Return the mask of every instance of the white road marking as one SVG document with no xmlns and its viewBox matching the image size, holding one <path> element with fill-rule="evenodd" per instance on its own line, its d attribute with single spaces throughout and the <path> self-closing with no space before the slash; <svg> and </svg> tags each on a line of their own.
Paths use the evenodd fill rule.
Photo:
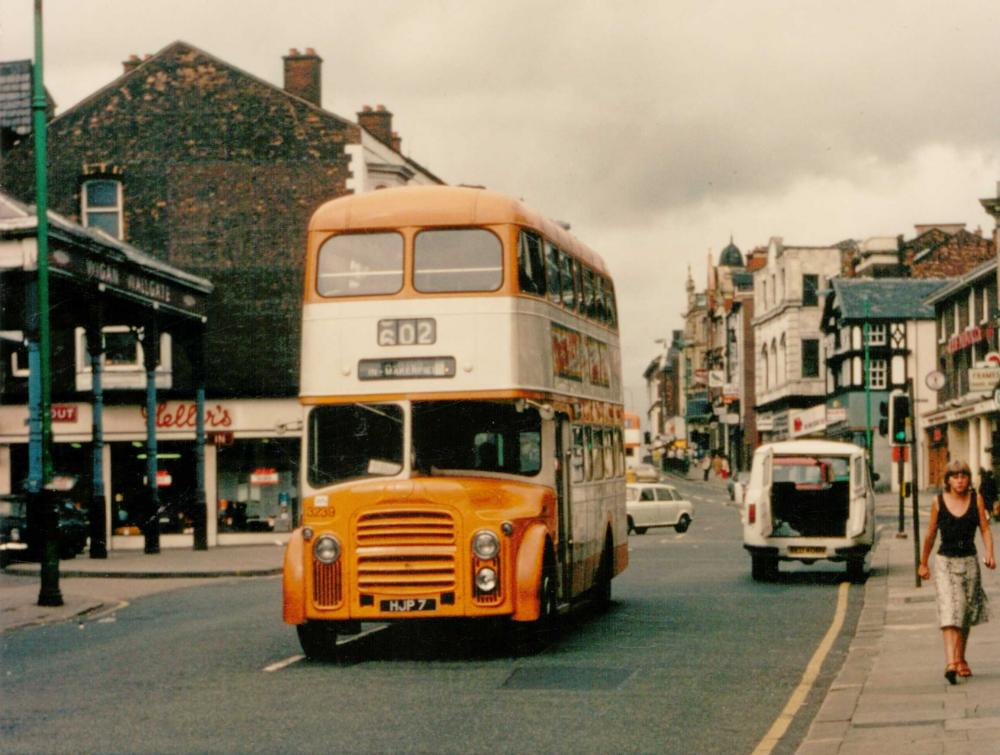
<svg viewBox="0 0 1000 755">
<path fill-rule="evenodd" d="M 357 641 L 366 636 L 376 633 L 385 629 L 390 625 L 387 624 L 377 624 L 355 635 L 342 636 L 338 638 L 337 643 L 338 647 L 346 645 Z M 265 672 L 273 672 L 281 670 L 290 666 L 306 658 L 306 655 L 294 655 L 283 660 L 270 664 L 262 670 Z"/>
<path fill-rule="evenodd" d="M 280 661 L 269 665 L 262 670 L 265 672 L 274 672 L 285 668 L 304 659 L 306 655 L 295 655 Z"/>
<path fill-rule="evenodd" d="M 794 717 L 805 701 L 820 672 L 822 665 L 843 625 L 846 613 L 849 583 L 841 582 L 838 589 L 838 600 L 832 623 L 809 662 L 798 686 L 793 692 L 786 705 L 762 740 L 753 751 L 752 755 L 765 755 L 770 754 L 786 732 Z"/>
</svg>

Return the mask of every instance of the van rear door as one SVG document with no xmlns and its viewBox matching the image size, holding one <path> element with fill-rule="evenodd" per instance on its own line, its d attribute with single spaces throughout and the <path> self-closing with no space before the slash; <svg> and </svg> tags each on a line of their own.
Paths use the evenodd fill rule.
<svg viewBox="0 0 1000 755">
<path fill-rule="evenodd" d="M 756 518 L 760 531 L 765 537 L 769 536 L 773 529 L 771 508 L 771 500 L 773 481 L 773 464 L 774 454 L 772 449 L 768 448 L 759 452 L 757 458 L 760 463 L 760 493 L 756 497 Z"/>
<path fill-rule="evenodd" d="M 865 531 L 868 505 L 867 486 L 867 481 L 864 456 L 860 454 L 852 456 L 851 462 L 850 483 L 850 504 L 847 528 L 847 537 L 854 538 L 859 536 Z"/>
</svg>

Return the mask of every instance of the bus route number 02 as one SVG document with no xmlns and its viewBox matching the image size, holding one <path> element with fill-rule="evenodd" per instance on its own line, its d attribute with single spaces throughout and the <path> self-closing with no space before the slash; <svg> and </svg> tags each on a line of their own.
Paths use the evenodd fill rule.
<svg viewBox="0 0 1000 755">
<path fill-rule="evenodd" d="M 385 319 L 378 322 L 377 342 L 379 346 L 396 346 L 429 345 L 436 343 L 436 321 L 432 318 L 411 318 L 407 319 Z"/>
</svg>

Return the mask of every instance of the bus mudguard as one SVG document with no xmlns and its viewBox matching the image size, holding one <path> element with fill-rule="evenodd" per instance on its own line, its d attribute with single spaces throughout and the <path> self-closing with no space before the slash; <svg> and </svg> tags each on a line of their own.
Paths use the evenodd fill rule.
<svg viewBox="0 0 1000 755">
<path fill-rule="evenodd" d="M 512 618 L 516 621 L 533 621 L 539 618 L 540 611 L 539 586 L 541 581 L 547 534 L 547 529 L 544 524 L 536 522 L 528 527 L 521 540 L 517 555 L 515 574 L 515 606 Z"/>
<path fill-rule="evenodd" d="M 284 558 L 283 579 L 283 621 L 288 624 L 302 624 L 306 622 L 305 599 L 304 556 L 304 545 L 301 529 L 297 529 L 292 534 L 287 544 Z"/>
</svg>

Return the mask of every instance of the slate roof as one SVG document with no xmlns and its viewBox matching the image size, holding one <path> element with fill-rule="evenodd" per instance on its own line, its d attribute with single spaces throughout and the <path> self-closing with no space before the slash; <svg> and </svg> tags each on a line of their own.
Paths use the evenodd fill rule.
<svg viewBox="0 0 1000 755">
<path fill-rule="evenodd" d="M 836 278 L 830 282 L 836 299 L 835 303 L 845 320 L 859 320 L 865 317 L 865 299 L 869 305 L 868 317 L 873 320 L 934 319 L 934 307 L 927 304 L 923 301 L 941 287 L 949 284 L 947 279 L 895 279 L 891 278 L 869 279 L 844 279 Z"/>
</svg>

